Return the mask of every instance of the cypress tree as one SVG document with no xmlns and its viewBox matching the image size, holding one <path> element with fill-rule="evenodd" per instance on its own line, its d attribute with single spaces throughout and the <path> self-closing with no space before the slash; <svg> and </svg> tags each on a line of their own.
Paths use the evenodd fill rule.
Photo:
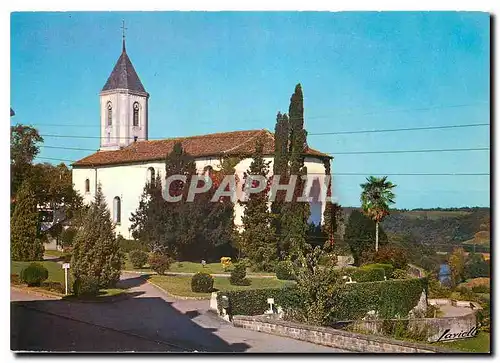
<svg viewBox="0 0 500 363">
<path fill-rule="evenodd" d="M 322 230 L 326 236 L 326 240 L 324 246 L 323 246 L 326 251 L 332 251 L 334 247 L 335 243 L 335 234 L 337 231 L 339 223 L 342 219 L 342 209 L 340 205 L 331 201 L 325 201 L 325 209 L 323 215 L 323 221 Z M 333 180 L 331 176 L 331 170 L 330 161 L 324 160 L 325 171 L 325 175 L 330 177 L 329 182 L 327 188 L 327 197 L 331 198 L 332 194 L 332 186 Z"/>
<path fill-rule="evenodd" d="M 244 203 L 245 207 L 242 219 L 244 229 L 241 234 L 242 244 L 244 253 L 258 270 L 269 271 L 273 270 L 277 257 L 276 240 L 272 222 L 273 218 L 268 205 L 268 193 L 270 184 L 268 179 L 270 162 L 266 162 L 263 157 L 263 144 L 257 143 L 251 164 L 245 176 L 245 183 L 251 175 L 259 175 L 266 178 L 266 186 L 264 190 L 258 193 L 249 194 L 248 200 Z"/>
<path fill-rule="evenodd" d="M 111 219 L 111 215 L 104 198 L 100 185 L 99 184 L 95 197 L 83 219 L 82 226 L 78 231 L 73 243 L 73 252 L 71 262 L 74 278 L 90 278 L 97 282 L 99 286 L 103 288 L 113 286 L 119 280 L 122 263 L 122 256 Z"/>
<path fill-rule="evenodd" d="M 309 203 L 299 202 L 296 199 L 301 196 L 305 184 L 301 177 L 303 175 L 307 175 L 307 170 L 304 164 L 304 156 L 307 149 L 307 132 L 303 129 L 304 119 L 303 95 L 301 85 L 297 84 L 295 91 L 290 100 L 289 113 L 289 175 L 297 175 L 297 180 L 292 201 L 284 204 L 282 209 L 281 218 L 280 250 L 285 252 L 290 259 L 301 261 L 304 265 L 304 256 L 308 248 L 307 239 L 308 225 L 308 221 L 310 214 Z"/>
<path fill-rule="evenodd" d="M 275 147 L 274 154 L 273 175 L 280 175 L 280 184 L 286 184 L 288 181 L 288 167 L 289 157 L 288 153 L 289 135 L 289 120 L 287 114 L 282 115 L 279 111 L 276 118 L 276 123 L 274 137 L 274 143 Z M 279 191 L 275 197 L 275 199 L 272 203 L 271 208 L 272 213 L 275 218 L 273 218 L 273 224 L 276 235 L 280 236 L 282 232 L 281 227 L 281 216 L 284 200 L 285 193 L 283 191 Z M 282 256 L 282 252 L 280 249 L 280 244 L 277 242 L 277 250 L 278 256 Z"/>
<path fill-rule="evenodd" d="M 17 195 L 16 206 L 13 214 L 11 218 L 11 258 L 15 261 L 35 261 L 43 259 L 44 248 L 43 243 L 40 237 L 40 221 L 35 196 L 29 181 L 25 180 L 21 185 Z"/>
</svg>

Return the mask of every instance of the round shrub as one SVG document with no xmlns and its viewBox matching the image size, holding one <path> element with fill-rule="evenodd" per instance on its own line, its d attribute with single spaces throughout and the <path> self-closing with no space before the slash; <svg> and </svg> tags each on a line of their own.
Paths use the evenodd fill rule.
<svg viewBox="0 0 500 363">
<path fill-rule="evenodd" d="M 293 265 L 290 261 L 282 261 L 278 262 L 275 269 L 276 277 L 280 280 L 296 280 L 296 277 L 294 272 Z"/>
<path fill-rule="evenodd" d="M 231 285 L 242 286 L 247 286 L 251 284 L 250 280 L 246 277 L 246 267 L 243 263 L 238 263 L 231 272 L 230 279 L 229 277 Z"/>
<path fill-rule="evenodd" d="M 141 268 L 146 264 L 148 260 L 148 256 L 147 253 L 141 250 L 132 250 L 129 254 L 129 258 L 134 268 Z"/>
<path fill-rule="evenodd" d="M 25 283 L 29 286 L 40 286 L 43 281 L 47 280 L 48 276 L 48 270 L 44 266 L 39 263 L 32 263 L 22 270 L 20 275 L 21 281 Z"/>
<path fill-rule="evenodd" d="M 75 279 L 73 286 L 73 291 L 74 295 L 81 297 L 92 296 L 97 296 L 99 289 L 99 282 L 97 278 L 90 276 L 80 276 Z"/>
<path fill-rule="evenodd" d="M 201 272 L 197 272 L 192 278 L 191 283 L 191 288 L 193 292 L 198 292 L 205 293 L 212 292 L 213 288 L 214 281 L 213 277 L 209 274 Z"/>
<path fill-rule="evenodd" d="M 166 271 L 170 268 L 171 260 L 168 256 L 162 254 L 154 253 L 149 256 L 148 261 L 149 264 L 152 270 L 161 275 L 165 274 Z"/>
</svg>

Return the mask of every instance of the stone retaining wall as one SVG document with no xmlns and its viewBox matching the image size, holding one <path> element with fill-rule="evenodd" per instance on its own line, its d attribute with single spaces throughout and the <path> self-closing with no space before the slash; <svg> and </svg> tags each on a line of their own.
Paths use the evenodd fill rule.
<svg viewBox="0 0 500 363">
<path fill-rule="evenodd" d="M 294 338 L 300 340 L 332 347 L 350 350 L 355 352 L 378 353 L 452 353 L 454 351 L 440 347 L 396 340 L 383 337 L 354 333 L 330 328 L 312 326 L 277 320 L 263 316 L 234 316 L 232 320 L 234 326 L 281 336 Z"/>
</svg>

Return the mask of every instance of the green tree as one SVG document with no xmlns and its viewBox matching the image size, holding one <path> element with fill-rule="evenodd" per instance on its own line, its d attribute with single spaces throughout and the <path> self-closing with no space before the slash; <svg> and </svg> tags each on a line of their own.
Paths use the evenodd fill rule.
<svg viewBox="0 0 500 363">
<path fill-rule="evenodd" d="M 464 273 L 466 279 L 482 277 L 490 277 L 490 270 L 488 262 L 483 258 L 482 254 L 476 253 L 471 253 L 468 257 L 465 264 L 465 269 Z"/>
<path fill-rule="evenodd" d="M 305 184 L 301 177 L 307 174 L 307 170 L 304 164 L 304 157 L 307 147 L 307 133 L 304 129 L 304 118 L 303 95 L 301 85 L 297 84 L 295 91 L 291 97 L 289 109 L 289 149 L 288 153 L 289 167 L 289 174 L 298 176 L 292 201 L 284 204 L 281 210 L 280 223 L 280 251 L 285 253 L 287 258 L 297 261 L 304 265 L 305 261 L 304 257 L 310 246 L 307 243 L 307 235 L 309 228 L 308 221 L 310 214 L 309 204 L 296 200 L 302 195 Z"/>
<path fill-rule="evenodd" d="M 251 176 L 260 176 L 265 178 L 265 186 L 264 190 L 258 193 L 252 193 L 248 195 L 248 201 L 241 203 L 245 206 L 242 221 L 244 229 L 241 233 L 242 244 L 244 248 L 243 252 L 249 259 L 254 267 L 260 270 L 267 271 L 273 271 L 277 258 L 277 248 L 276 239 L 272 223 L 273 217 L 268 205 L 268 193 L 270 182 L 268 178 L 270 162 L 266 162 L 263 157 L 263 147 L 262 143 L 257 143 L 250 166 L 245 175 L 245 183 L 252 184 L 253 187 L 257 187 L 259 183 L 256 179 L 252 180 Z"/>
<path fill-rule="evenodd" d="M 74 188 L 72 180 L 72 172 L 63 162 L 56 166 L 48 163 L 39 163 L 32 166 L 30 179 L 33 186 L 38 205 L 40 205 L 48 207 L 53 210 L 60 208 L 64 208 L 68 218 L 72 217 L 74 213 L 80 209 L 82 205 L 82 198 Z"/>
<path fill-rule="evenodd" d="M 15 261 L 34 261 L 43 259 L 44 247 L 40 235 L 40 219 L 34 194 L 29 181 L 25 180 L 22 184 L 19 190 L 15 209 L 11 219 L 11 258 Z"/>
<path fill-rule="evenodd" d="M 168 255 L 172 257 L 176 256 L 178 249 L 177 243 L 176 224 L 177 216 L 174 210 L 168 204 L 163 197 L 161 179 L 160 173 L 157 173 L 153 179 L 145 185 L 137 210 L 130 216 L 132 237 L 136 240 L 140 241 L 142 245 L 147 246 L 150 251 L 154 253 Z"/>
<path fill-rule="evenodd" d="M 86 214 L 83 219 L 81 227 L 74 238 L 71 263 L 74 277 L 83 281 L 90 279 L 97 282 L 98 286 L 103 288 L 113 286 L 118 282 L 123 261 L 123 257 L 114 230 L 115 227 L 111 220 L 110 212 L 104 198 L 100 185 L 98 185 L 97 193 Z"/>
<path fill-rule="evenodd" d="M 375 227 L 376 231 L 375 236 L 375 251 L 378 251 L 379 241 L 379 224 L 389 213 L 389 205 L 394 203 L 395 195 L 392 190 L 397 186 L 392 183 L 393 182 L 387 181 L 387 177 L 378 178 L 371 175 L 367 180 L 367 182 L 360 185 L 363 190 L 361 194 L 361 202 L 364 213 L 375 222 Z"/>
<path fill-rule="evenodd" d="M 359 265 L 361 261 L 361 257 L 363 253 L 374 249 L 373 248 L 372 242 L 375 236 L 375 221 L 372 220 L 359 211 L 353 210 L 350 215 L 347 224 L 344 236 L 344 240 L 349 246 L 354 259 L 355 265 Z M 379 241 L 381 245 L 387 243 L 388 239 L 383 229 L 380 226 L 379 231 Z"/>
<path fill-rule="evenodd" d="M 455 286 L 456 285 L 465 279 L 465 252 L 463 248 L 454 248 L 453 252 L 449 255 L 448 259 L 448 263 L 450 267 L 451 273 L 452 284 Z"/>
<path fill-rule="evenodd" d="M 289 120 L 287 114 L 282 115 L 279 111 L 276 118 L 276 123 L 274 137 L 274 144 L 275 148 L 274 152 L 273 175 L 280 176 L 280 183 L 284 184 L 288 183 L 289 165 Z M 282 234 L 281 223 L 281 217 L 285 194 L 284 191 L 279 191 L 271 205 L 271 211 L 275 218 L 273 218 L 273 224 L 276 235 L 280 236 Z M 280 256 L 286 251 L 281 251 L 280 247 L 280 243 L 277 243 L 278 256 Z"/>
<path fill-rule="evenodd" d="M 39 152 L 39 144 L 44 141 L 36 129 L 30 126 L 26 126 L 21 124 L 16 125 L 11 127 L 10 147 L 11 161 L 10 165 L 11 169 L 11 198 L 15 197 L 19 188 L 24 180 L 29 176 L 31 169 L 32 162 Z"/>
</svg>

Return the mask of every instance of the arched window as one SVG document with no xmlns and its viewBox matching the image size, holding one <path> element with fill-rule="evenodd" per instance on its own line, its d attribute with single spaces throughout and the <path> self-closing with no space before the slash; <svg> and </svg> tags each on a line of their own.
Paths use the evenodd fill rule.
<svg viewBox="0 0 500 363">
<path fill-rule="evenodd" d="M 150 183 L 154 181 L 155 179 L 155 171 L 153 167 L 149 167 L 151 168 L 148 168 L 148 182 Z"/>
<path fill-rule="evenodd" d="M 133 126 L 139 126 L 139 109 L 140 107 L 138 102 L 135 102 L 133 105 Z"/>
<path fill-rule="evenodd" d="M 116 224 L 120 224 L 121 222 L 121 201 L 119 197 L 117 196 L 116 196 L 113 201 L 113 220 Z"/>
<path fill-rule="evenodd" d="M 90 180 L 87 178 L 85 181 L 85 193 L 90 193 Z"/>
<path fill-rule="evenodd" d="M 108 102 L 107 105 L 107 125 L 110 126 L 112 125 L 112 106 L 111 102 Z"/>
</svg>

